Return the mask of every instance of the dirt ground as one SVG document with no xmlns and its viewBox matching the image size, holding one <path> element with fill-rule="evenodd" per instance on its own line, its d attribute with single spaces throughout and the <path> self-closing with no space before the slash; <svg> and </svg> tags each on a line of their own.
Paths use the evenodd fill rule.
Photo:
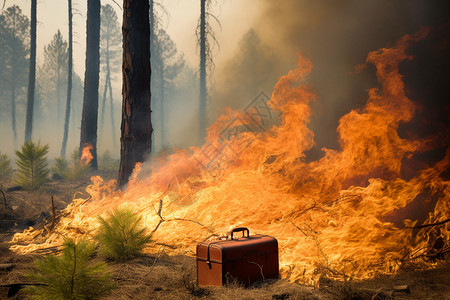
<svg viewBox="0 0 450 300">
<path fill-rule="evenodd" d="M 107 299 L 271 299 L 434 299 L 450 299 L 450 260 L 439 262 L 434 269 L 416 271 L 414 268 L 403 268 L 396 276 L 383 276 L 369 280 L 345 282 L 333 281 L 325 278 L 320 281 L 319 287 L 310 287 L 288 282 L 284 279 L 259 282 L 249 288 L 233 284 L 223 287 L 197 287 L 196 282 L 195 258 L 187 256 L 170 256 L 162 250 L 155 255 L 143 255 L 125 263 L 109 263 L 109 267 L 118 286 Z M 33 263 L 41 255 L 19 255 L 9 250 L 9 242 L 15 232 L 19 232 L 31 225 L 37 225 L 51 215 L 51 196 L 53 196 L 56 209 L 62 209 L 71 201 L 76 193 L 87 196 L 85 189 L 90 183 L 90 176 L 95 175 L 91 173 L 78 180 L 51 180 L 38 191 L 30 192 L 17 189 L 10 179 L 0 179 L 0 188 L 5 194 L 5 199 L 0 192 L 0 299 L 28 299 L 26 295 L 18 293 L 8 298 L 8 293 L 13 291 L 8 287 L 1 286 L 29 282 L 23 275 L 33 269 Z M 116 171 L 102 171 L 97 174 L 107 180 L 116 178 Z M 393 291 L 394 287 L 400 287 L 401 291 Z"/>
</svg>

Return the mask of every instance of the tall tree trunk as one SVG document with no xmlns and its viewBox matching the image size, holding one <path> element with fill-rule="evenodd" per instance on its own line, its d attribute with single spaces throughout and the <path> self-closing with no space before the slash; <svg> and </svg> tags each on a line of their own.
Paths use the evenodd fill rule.
<svg viewBox="0 0 450 300">
<path fill-rule="evenodd" d="M 106 100 L 108 88 L 108 81 L 109 73 L 107 72 L 105 76 L 105 82 L 103 96 L 102 100 L 101 113 L 100 124 L 100 128 L 99 132 L 100 138 L 103 134 L 104 118 L 105 112 Z"/>
<path fill-rule="evenodd" d="M 37 8 L 37 0 L 31 0 L 31 19 L 30 42 L 30 61 L 28 89 L 27 109 L 26 116 L 25 141 L 27 142 L 31 139 L 32 135 L 33 119 L 33 113 L 35 90 L 36 61 L 36 42 Z"/>
<path fill-rule="evenodd" d="M 60 87 L 61 81 L 60 66 L 58 61 L 57 71 L 56 90 L 57 111 L 57 124 L 58 128 L 60 126 L 61 118 L 61 106 Z"/>
<path fill-rule="evenodd" d="M 11 118 L 12 126 L 14 141 L 14 147 L 16 150 L 17 146 L 17 140 L 16 119 L 16 106 L 15 93 L 16 89 L 15 85 L 15 81 L 14 77 L 16 73 L 15 69 L 16 69 L 17 60 L 16 55 L 17 44 L 16 37 L 16 10 L 14 10 L 13 21 L 13 32 L 12 55 L 12 64 L 10 76 L 11 90 Z"/>
<path fill-rule="evenodd" d="M 132 173 L 133 169 L 138 162 L 143 162 L 146 156 L 150 154 L 152 130 L 150 100 L 151 102 L 150 83 L 151 72 L 150 63 L 150 35 L 149 12 L 149 0 L 124 0 L 123 5 L 123 25 L 122 29 L 123 35 L 123 93 L 121 135 L 121 157 L 118 181 L 118 187 L 123 187 L 128 181 L 129 177 Z"/>
<path fill-rule="evenodd" d="M 161 146 L 164 147 L 166 143 L 166 138 L 165 133 L 166 135 L 165 128 L 165 100 L 164 93 L 165 89 L 164 78 L 164 66 L 162 60 L 160 60 L 160 67 L 159 71 L 160 77 L 160 100 L 159 98 L 160 106 L 160 110 L 159 114 L 160 120 L 160 128 L 161 142 Z"/>
<path fill-rule="evenodd" d="M 151 62 L 151 69 L 153 70 L 153 74 L 154 73 L 158 72 L 156 71 L 157 67 L 155 65 L 156 59 L 155 61 L 156 55 L 155 54 L 156 48 L 155 49 L 156 42 L 155 44 L 156 39 L 155 26 L 155 17 L 154 6 L 154 2 L 155 1 L 151 0 L 149 2 L 149 7 L 150 39 L 150 51 L 153 62 L 153 65 Z M 154 135 L 152 135 L 151 152 L 154 153 L 155 151 Z M 151 76 L 151 86 L 154 86 L 155 81 L 153 76 Z M 153 98 L 153 105 L 155 105 L 155 98 Z"/>
<path fill-rule="evenodd" d="M 110 105 L 110 115 L 111 121 L 112 137 L 114 149 L 116 146 L 116 137 L 114 117 L 114 113 L 113 98 L 112 91 L 111 78 L 109 75 L 108 80 L 109 91 Z M 108 70 L 109 70 L 109 66 L 108 65 Z M 109 72 L 111 71 L 107 71 Z"/>
<path fill-rule="evenodd" d="M 205 13 L 206 0 L 200 0 L 201 2 L 200 28 L 200 90 L 199 113 L 199 137 L 201 141 L 205 135 L 206 123 L 206 110 L 207 100 L 206 77 L 206 11 Z"/>
<path fill-rule="evenodd" d="M 68 74 L 67 91 L 67 95 L 65 115 L 64 129 L 63 138 L 60 156 L 65 158 L 68 136 L 70 115 L 71 109 L 72 83 L 72 79 L 73 55 L 73 42 L 72 37 L 73 39 L 72 8 L 72 0 L 68 0 L 68 24 L 69 34 L 68 57 Z"/>
<path fill-rule="evenodd" d="M 17 148 L 17 140 L 16 121 L 16 113 L 15 94 L 15 88 L 14 84 L 12 84 L 11 91 L 11 115 L 12 127 L 14 139 L 14 148 Z"/>
<path fill-rule="evenodd" d="M 88 0 L 87 23 L 86 62 L 84 84 L 84 93 L 82 117 L 81 124 L 80 147 L 80 151 L 88 144 L 92 145 L 92 152 L 93 158 L 91 162 L 92 169 L 96 170 L 98 169 L 97 160 L 97 136 L 98 114 L 98 97 L 99 75 L 99 51 L 100 29 L 100 0 Z"/>
</svg>

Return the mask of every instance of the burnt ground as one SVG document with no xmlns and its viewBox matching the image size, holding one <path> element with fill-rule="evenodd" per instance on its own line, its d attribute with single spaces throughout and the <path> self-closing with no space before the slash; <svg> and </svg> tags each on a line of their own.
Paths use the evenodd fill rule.
<svg viewBox="0 0 450 300">
<path fill-rule="evenodd" d="M 382 276 L 369 280 L 344 282 L 328 280 L 324 278 L 316 288 L 288 282 L 284 279 L 259 282 L 248 289 L 235 283 L 231 283 L 226 287 L 197 287 L 196 280 L 195 258 L 188 256 L 170 256 L 163 250 L 154 255 L 143 255 L 125 263 L 108 263 L 118 287 L 107 299 L 273 299 L 434 299 L 450 299 L 450 259 L 440 261 L 434 269 L 418 271 L 411 267 L 402 269 L 396 276 Z M 19 232 L 31 225 L 36 226 L 51 215 L 51 196 L 54 196 L 54 202 L 57 209 L 64 209 L 72 200 L 75 193 L 81 193 L 81 197 L 87 196 L 85 189 L 90 183 L 90 176 L 96 174 L 87 174 L 78 180 L 51 180 L 38 191 L 32 192 L 14 189 L 14 183 L 9 179 L 0 179 L 0 189 L 5 192 L 7 203 L 0 192 L 0 299 L 28 299 L 27 295 L 19 293 L 9 298 L 7 296 L 10 289 L 1 285 L 30 282 L 23 276 L 33 268 L 33 263 L 41 255 L 20 255 L 9 251 L 9 242 L 15 232 Z M 114 179 L 117 173 L 113 171 L 102 171 L 98 173 L 106 180 Z M 397 286 L 407 287 L 407 291 L 392 292 L 392 289 Z"/>
</svg>

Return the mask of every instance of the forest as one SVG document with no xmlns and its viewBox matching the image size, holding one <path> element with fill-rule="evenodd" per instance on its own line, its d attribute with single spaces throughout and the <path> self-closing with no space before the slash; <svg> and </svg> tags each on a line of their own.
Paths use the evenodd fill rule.
<svg viewBox="0 0 450 300">
<path fill-rule="evenodd" d="M 0 298 L 25 299 L 443 299 L 450 297 L 450 147 L 450 108 L 448 99 L 450 83 L 450 19 L 447 1 L 405 0 L 279 1 L 162 0 L 2 0 L 0 6 Z"/>
</svg>

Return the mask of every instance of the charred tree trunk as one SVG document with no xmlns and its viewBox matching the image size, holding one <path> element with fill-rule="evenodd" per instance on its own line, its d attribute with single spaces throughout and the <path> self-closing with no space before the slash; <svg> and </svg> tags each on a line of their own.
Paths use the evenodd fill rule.
<svg viewBox="0 0 450 300">
<path fill-rule="evenodd" d="M 97 159 L 97 136 L 98 114 L 98 97 L 99 75 L 99 52 L 100 30 L 100 0 L 88 0 L 87 21 L 87 32 L 86 55 L 86 66 L 84 84 L 84 93 L 82 117 L 81 124 L 80 151 L 88 144 L 93 146 L 92 152 L 93 158 L 91 162 L 91 166 L 94 170 L 98 170 Z"/>
<path fill-rule="evenodd" d="M 154 2 L 155 1 L 151 0 L 149 2 L 149 21 L 150 27 L 149 25 L 150 31 L 150 50 L 151 56 L 153 59 L 151 61 L 151 69 L 155 75 L 156 69 L 154 64 L 155 60 L 155 40 L 156 36 L 155 29 L 155 17 L 154 6 Z M 155 148 L 154 135 L 152 135 L 151 149 L 151 153 L 155 153 Z M 151 76 L 151 87 L 154 86 L 154 76 Z M 155 102 L 155 98 L 153 98 L 153 106 Z"/>
<path fill-rule="evenodd" d="M 35 85 L 36 63 L 36 42 L 37 8 L 37 0 L 31 0 L 31 19 L 30 42 L 30 68 L 29 72 L 28 93 L 27 106 L 26 119 L 25 138 L 26 143 L 31 139 L 32 135 L 33 117 L 34 100 L 35 92 Z"/>
<path fill-rule="evenodd" d="M 206 45 L 206 13 L 205 8 L 206 4 L 206 0 L 201 0 L 200 30 L 200 84 L 199 82 L 200 88 L 199 115 L 199 137 L 201 141 L 205 135 L 206 123 L 206 110 L 207 100 L 206 77 L 206 58 L 207 52 Z"/>
<path fill-rule="evenodd" d="M 71 107 L 72 85 L 72 78 L 73 56 L 73 31 L 72 16 L 73 18 L 72 11 L 72 0 L 68 0 L 68 24 L 69 34 L 68 57 L 68 74 L 67 91 L 67 95 L 65 115 L 64 129 L 63 138 L 60 156 L 65 158 L 68 136 L 69 124 Z"/>
<path fill-rule="evenodd" d="M 123 93 L 121 135 L 121 157 L 119 174 L 118 179 L 118 187 L 123 187 L 127 182 L 137 162 L 143 162 L 146 157 L 150 152 L 151 148 L 151 139 L 152 131 L 150 101 L 151 97 L 150 90 L 150 79 L 151 75 L 150 60 L 150 35 L 149 12 L 149 0 L 124 0 L 123 7 Z"/>
</svg>

